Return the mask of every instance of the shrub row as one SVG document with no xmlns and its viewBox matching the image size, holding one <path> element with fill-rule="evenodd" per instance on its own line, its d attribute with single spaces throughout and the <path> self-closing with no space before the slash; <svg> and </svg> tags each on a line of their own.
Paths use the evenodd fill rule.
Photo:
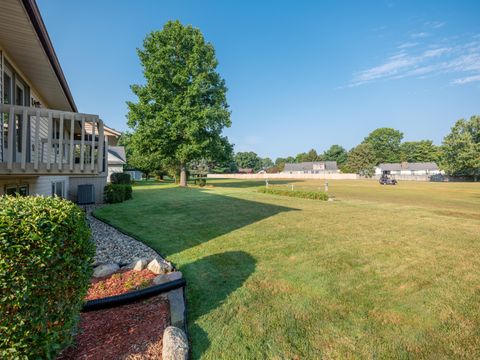
<svg viewBox="0 0 480 360">
<path fill-rule="evenodd" d="M 104 189 L 104 194 L 105 202 L 110 203 L 119 203 L 132 198 L 132 186 L 125 184 L 107 184 Z"/>
<path fill-rule="evenodd" d="M 131 184 L 131 178 L 130 174 L 126 173 L 112 173 L 110 179 L 111 183 L 114 184 Z"/>
<path fill-rule="evenodd" d="M 202 187 L 206 186 L 206 178 L 195 178 L 194 180 L 194 184 L 199 186 Z"/>
<path fill-rule="evenodd" d="M 329 198 L 328 194 L 324 192 L 306 191 L 293 190 L 273 188 L 274 187 L 262 187 L 257 190 L 262 193 L 277 195 L 302 198 L 327 201 Z"/>
<path fill-rule="evenodd" d="M 80 310 L 87 291 L 92 270 L 91 265 L 95 250 L 83 211 L 71 202 L 57 197 L 26 197 L 2 196 L 0 202 L 0 359 L 48 359 L 55 358 L 59 351 L 71 343 L 76 328 Z"/>
</svg>

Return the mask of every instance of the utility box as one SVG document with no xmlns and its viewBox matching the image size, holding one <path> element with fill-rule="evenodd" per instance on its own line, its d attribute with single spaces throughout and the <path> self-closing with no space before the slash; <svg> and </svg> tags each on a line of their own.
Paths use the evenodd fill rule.
<svg viewBox="0 0 480 360">
<path fill-rule="evenodd" d="M 78 185 L 77 196 L 77 203 L 80 205 L 95 204 L 95 189 L 93 184 L 81 184 L 83 185 Z"/>
</svg>

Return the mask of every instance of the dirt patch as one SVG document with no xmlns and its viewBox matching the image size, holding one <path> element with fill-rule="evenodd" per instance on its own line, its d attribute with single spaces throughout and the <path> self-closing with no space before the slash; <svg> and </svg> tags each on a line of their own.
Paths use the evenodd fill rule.
<svg viewBox="0 0 480 360">
<path fill-rule="evenodd" d="M 79 329 L 79 333 L 76 337 L 75 344 L 63 351 L 57 360 L 108 360 L 127 359 L 131 360 L 138 359 L 161 359 L 162 337 L 164 330 L 170 323 L 169 305 L 166 299 L 161 295 L 143 301 L 110 309 L 82 313 Z"/>
<path fill-rule="evenodd" d="M 91 300 L 117 295 L 144 288 L 152 285 L 152 282 L 156 275 L 147 269 L 139 271 L 129 270 L 122 270 L 107 277 L 93 279 L 85 300 Z"/>
</svg>

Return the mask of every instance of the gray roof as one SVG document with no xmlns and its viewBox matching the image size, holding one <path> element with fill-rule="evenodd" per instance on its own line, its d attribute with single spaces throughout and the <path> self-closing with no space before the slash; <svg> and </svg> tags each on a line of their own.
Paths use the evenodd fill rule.
<svg viewBox="0 0 480 360">
<path fill-rule="evenodd" d="M 379 168 L 383 171 L 392 171 L 409 170 L 413 171 L 418 170 L 427 170 L 431 171 L 436 170 L 440 170 L 435 162 L 421 162 L 409 163 L 405 162 L 403 163 L 383 163 L 378 165 Z"/>
<path fill-rule="evenodd" d="M 108 154 L 109 156 L 108 163 L 113 164 L 124 164 L 127 162 L 126 159 L 125 148 L 122 146 L 109 146 L 108 149 Z"/>
<path fill-rule="evenodd" d="M 314 164 L 317 165 L 324 164 L 325 166 L 325 170 L 335 171 L 338 170 L 337 163 L 336 161 L 320 161 L 318 162 L 313 162 L 291 163 L 286 163 L 285 165 L 284 172 L 293 171 L 310 171 L 314 170 L 313 168 Z"/>
</svg>

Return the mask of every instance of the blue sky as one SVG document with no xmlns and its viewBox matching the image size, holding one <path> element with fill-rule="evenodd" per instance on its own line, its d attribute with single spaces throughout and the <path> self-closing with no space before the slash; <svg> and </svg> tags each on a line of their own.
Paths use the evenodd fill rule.
<svg viewBox="0 0 480 360">
<path fill-rule="evenodd" d="M 237 151 L 255 151 L 261 156 L 275 157 L 293 155 L 314 148 L 321 152 L 333 144 L 340 144 L 348 149 L 359 143 L 372 130 L 378 127 L 393 127 L 404 132 L 404 140 L 430 139 L 439 144 L 456 119 L 480 113 L 480 1 L 234 1 L 156 1 L 152 0 L 122 1 L 92 1 L 37 0 L 53 43 L 80 111 L 98 114 L 108 125 L 120 130 L 127 130 L 125 101 L 134 100 L 129 85 L 142 82 L 142 74 L 136 51 L 149 31 L 161 29 L 166 20 L 176 19 L 199 28 L 216 49 L 220 72 L 229 87 L 228 99 L 232 114 L 232 127 L 225 131 Z"/>
</svg>

